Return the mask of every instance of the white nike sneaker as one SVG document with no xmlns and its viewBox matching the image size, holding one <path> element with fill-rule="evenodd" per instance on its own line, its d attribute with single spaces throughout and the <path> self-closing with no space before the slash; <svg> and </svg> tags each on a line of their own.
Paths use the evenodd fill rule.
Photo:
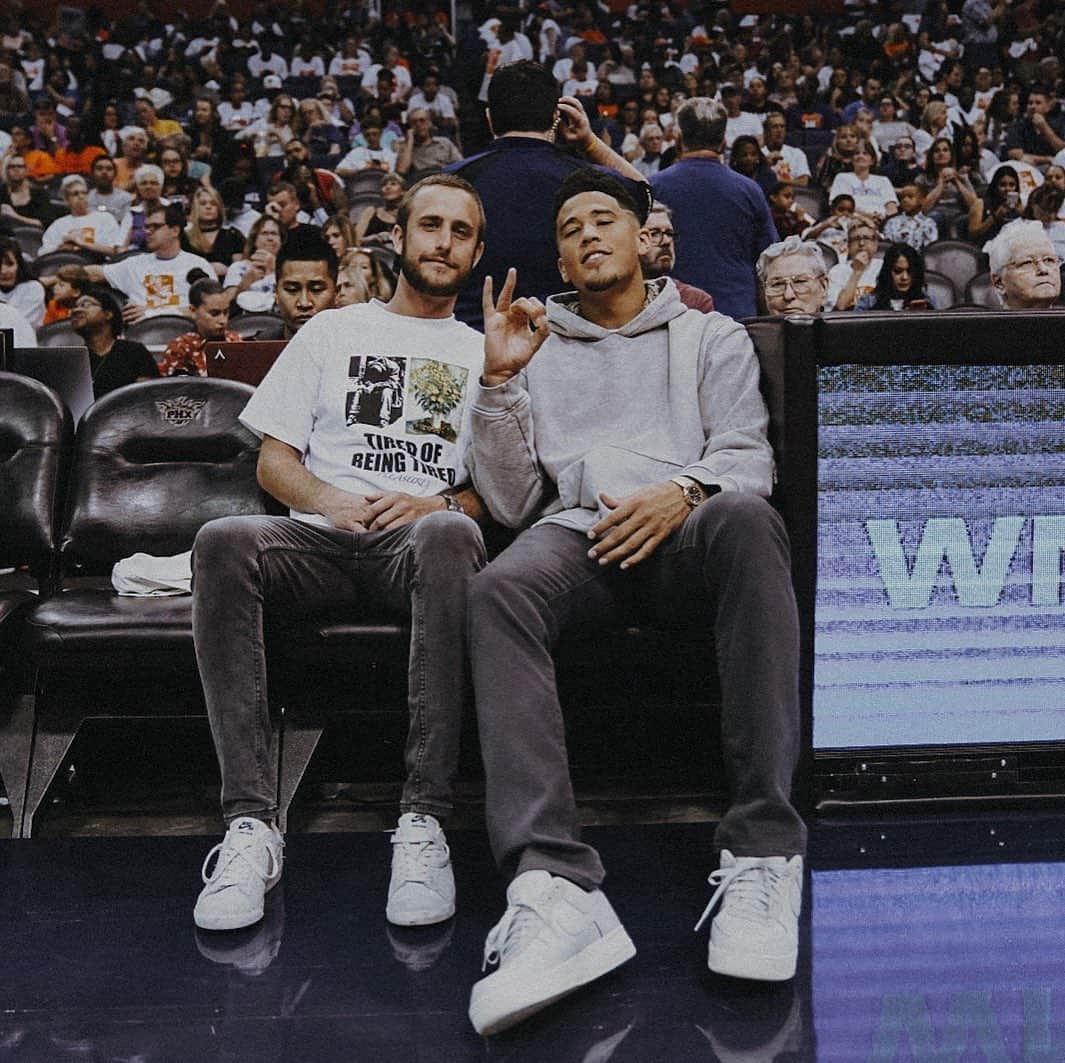
<svg viewBox="0 0 1065 1063">
<path fill-rule="evenodd" d="M 635 946 L 602 891 L 586 892 L 572 882 L 539 869 L 521 874 L 513 880 L 507 892 L 508 907 L 502 919 L 489 934 L 486 942 L 483 968 L 498 962 L 498 970 L 475 983 L 468 1013 L 478 1034 L 489 1035 L 502 1031 L 623 964 L 635 955 Z"/>
<path fill-rule="evenodd" d="M 720 899 L 721 907 L 712 923 L 708 955 L 708 969 L 727 976 L 764 981 L 785 981 L 795 976 L 798 948 L 798 921 L 801 910 L 803 866 L 803 857 L 736 857 L 727 850 L 722 850 L 720 868 L 711 874 L 708 881 L 717 888 L 694 929 L 700 930 Z"/>
<path fill-rule="evenodd" d="M 424 926 L 443 922 L 455 914 L 455 884 L 446 837 L 435 816 L 419 813 L 406 813 L 400 817 L 397 829 L 392 834 L 392 865 L 386 910 L 387 921 L 398 926 Z"/>
<path fill-rule="evenodd" d="M 284 842 L 276 828 L 252 817 L 242 817 L 231 822 L 224 839 L 207 854 L 201 873 L 205 884 L 197 900 L 194 910 L 195 925 L 206 930 L 231 930 L 250 926 L 263 918 L 265 895 L 281 880 Z M 211 874 L 206 870 L 216 856 Z"/>
</svg>

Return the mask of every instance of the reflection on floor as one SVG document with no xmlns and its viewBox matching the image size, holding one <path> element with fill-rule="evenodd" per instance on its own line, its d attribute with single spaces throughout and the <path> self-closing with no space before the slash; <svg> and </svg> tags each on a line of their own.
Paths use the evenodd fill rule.
<svg viewBox="0 0 1065 1063">
<path fill-rule="evenodd" d="M 690 930 L 706 899 L 710 828 L 703 823 L 589 829 L 609 868 L 608 893 L 640 949 L 636 959 L 614 975 L 503 1036 L 481 1041 L 465 1019 L 469 986 L 478 977 L 484 936 L 501 911 L 503 888 L 492 867 L 483 832 L 452 832 L 460 901 L 457 919 L 437 929 L 401 932 L 387 927 L 383 915 L 389 845 L 382 834 L 295 834 L 288 841 L 286 876 L 260 926 L 234 935 L 196 933 L 190 920 L 200 862 L 211 840 L 194 837 L 45 839 L 0 843 L 0 983 L 0 1061 L 169 1063 L 248 1063 L 529 1061 L 535 1063 L 653 1063 L 694 1060 L 727 1063 L 940 1063 L 1059 1063 L 1065 1056 L 1065 874 L 1059 815 L 821 823 L 813 831 L 799 975 L 793 984 L 761 986 L 718 978 L 705 970 L 705 939 Z"/>
</svg>

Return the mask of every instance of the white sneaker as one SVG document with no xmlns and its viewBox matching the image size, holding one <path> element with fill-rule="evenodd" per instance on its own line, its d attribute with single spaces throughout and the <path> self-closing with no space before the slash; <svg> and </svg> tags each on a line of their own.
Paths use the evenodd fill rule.
<svg viewBox="0 0 1065 1063">
<path fill-rule="evenodd" d="M 487 937 L 483 968 L 498 961 L 499 969 L 474 985 L 468 1013 L 476 1032 L 485 1036 L 502 1031 L 623 964 L 635 955 L 635 946 L 602 891 L 587 892 L 567 880 L 536 869 L 515 877 L 507 891 L 508 909 Z"/>
<path fill-rule="evenodd" d="M 695 928 L 699 931 L 720 899 L 722 907 L 712 922 L 708 956 L 709 970 L 733 977 L 765 981 L 784 981 L 793 977 L 796 970 L 798 946 L 798 920 L 801 909 L 803 857 L 736 857 L 727 850 L 722 850 L 720 868 L 711 874 L 708 881 L 717 888 Z"/>
<path fill-rule="evenodd" d="M 418 813 L 406 813 L 400 817 L 398 826 L 392 835 L 392 865 L 386 910 L 386 917 L 390 923 L 400 926 L 425 926 L 445 921 L 455 913 L 455 884 L 446 837 L 435 816 Z"/>
<path fill-rule="evenodd" d="M 252 817 L 241 817 L 230 823 L 225 838 L 208 853 L 201 872 L 205 884 L 197 900 L 194 910 L 195 925 L 206 930 L 232 930 L 252 925 L 263 918 L 265 894 L 281 880 L 284 842 L 276 828 Z M 209 876 L 207 870 L 212 858 L 217 856 Z"/>
</svg>

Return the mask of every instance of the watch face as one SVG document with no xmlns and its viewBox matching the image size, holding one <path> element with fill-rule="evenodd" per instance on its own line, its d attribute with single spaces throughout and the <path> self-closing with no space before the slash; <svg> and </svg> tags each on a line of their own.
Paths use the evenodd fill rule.
<svg viewBox="0 0 1065 1063">
<path fill-rule="evenodd" d="M 700 488 L 692 484 L 684 486 L 683 490 L 685 501 L 693 508 L 698 505 L 703 501 L 703 493 Z"/>
</svg>

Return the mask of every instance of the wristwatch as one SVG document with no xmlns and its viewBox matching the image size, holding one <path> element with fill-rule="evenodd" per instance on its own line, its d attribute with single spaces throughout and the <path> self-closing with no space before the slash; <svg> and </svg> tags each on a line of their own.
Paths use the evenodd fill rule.
<svg viewBox="0 0 1065 1063">
<path fill-rule="evenodd" d="M 679 475 L 671 478 L 671 482 L 677 484 L 681 489 L 684 500 L 691 509 L 695 508 L 707 499 L 711 494 L 716 492 L 710 490 L 698 481 L 686 475 Z"/>
<path fill-rule="evenodd" d="M 444 494 L 444 498 L 447 511 L 465 514 L 465 510 L 456 494 Z"/>
</svg>

